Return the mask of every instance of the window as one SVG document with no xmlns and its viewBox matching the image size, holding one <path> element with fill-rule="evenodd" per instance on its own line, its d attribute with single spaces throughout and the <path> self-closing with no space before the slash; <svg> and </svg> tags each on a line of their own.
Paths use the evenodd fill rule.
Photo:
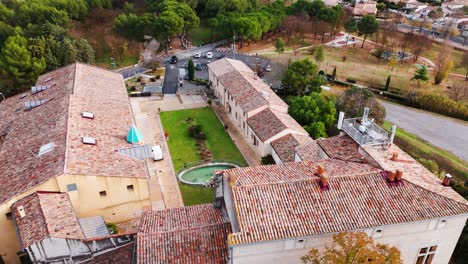
<svg viewBox="0 0 468 264">
<path fill-rule="evenodd" d="M 82 112 L 82 116 L 83 118 L 94 119 L 94 114 L 91 112 Z"/>
<path fill-rule="evenodd" d="M 96 139 L 91 137 L 83 137 L 82 140 L 83 144 L 92 145 L 96 145 Z"/>
<path fill-rule="evenodd" d="M 37 155 L 41 156 L 47 153 L 52 151 L 54 149 L 55 145 L 52 141 L 51 143 L 48 143 L 40 147 L 39 152 L 39 154 Z"/>
<path fill-rule="evenodd" d="M 416 262 L 416 264 L 431 264 L 433 260 L 437 247 L 435 244 L 434 246 L 426 247 L 420 249 L 418 255 Z"/>
<path fill-rule="evenodd" d="M 134 186 L 132 185 L 127 185 L 127 190 L 130 191 L 134 191 Z"/>
<path fill-rule="evenodd" d="M 67 187 L 67 192 L 75 191 L 77 190 L 77 186 L 74 182 L 73 184 L 68 184 Z"/>
<path fill-rule="evenodd" d="M 107 195 L 106 191 L 101 191 L 100 193 L 99 191 L 99 195 L 102 197 L 106 197 Z"/>
</svg>

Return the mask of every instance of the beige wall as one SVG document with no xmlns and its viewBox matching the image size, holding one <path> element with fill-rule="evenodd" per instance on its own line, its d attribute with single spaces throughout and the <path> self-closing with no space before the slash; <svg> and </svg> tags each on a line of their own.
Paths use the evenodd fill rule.
<svg viewBox="0 0 468 264">
<path fill-rule="evenodd" d="M 450 217 L 410 223 L 372 228 L 364 230 L 368 235 L 373 236 L 375 241 L 396 246 L 401 252 L 403 263 L 415 264 L 420 248 L 438 245 L 432 264 L 444 264 L 448 263 L 460 235 L 467 219 L 467 215 L 462 215 Z M 324 235 L 303 238 L 284 240 L 246 245 L 231 246 L 233 263 L 240 264 L 244 263 L 249 264 L 254 263 L 258 264 L 283 263 L 300 263 L 300 257 L 304 255 L 312 248 L 320 249 L 326 244 L 332 242 L 332 235 Z M 376 235 L 377 228 L 382 230 L 381 236 Z M 446 220 L 446 224 L 442 227 L 442 220 Z"/>
<path fill-rule="evenodd" d="M 48 191 L 67 192 L 67 185 L 74 183 L 77 185 L 77 190 L 68 192 L 71 201 L 78 217 L 87 217 L 100 215 L 104 217 L 105 221 L 117 223 L 133 219 L 141 216 L 142 211 L 151 209 L 147 179 L 137 178 L 112 177 L 72 175 L 63 175 L 52 179 L 0 205 L 0 254 L 6 263 L 20 263 L 15 253 L 20 250 L 19 244 L 13 222 L 13 220 L 8 220 L 6 215 L 10 210 L 11 205 L 18 200 L 36 191 Z M 133 191 L 126 190 L 128 185 L 133 185 L 134 189 Z M 106 191 L 106 196 L 102 198 L 98 192 Z"/>
</svg>

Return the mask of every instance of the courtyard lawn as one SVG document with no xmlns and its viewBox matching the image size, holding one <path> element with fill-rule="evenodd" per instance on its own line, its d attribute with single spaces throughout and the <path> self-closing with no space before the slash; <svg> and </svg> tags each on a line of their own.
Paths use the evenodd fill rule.
<svg viewBox="0 0 468 264">
<path fill-rule="evenodd" d="M 188 134 L 188 125 L 185 120 L 190 118 L 200 124 L 203 132 L 206 136 L 206 146 L 212 154 L 214 160 L 221 160 L 233 162 L 240 165 L 245 165 L 247 164 L 239 151 L 230 137 L 225 131 L 223 126 L 211 108 L 203 108 L 165 112 L 161 112 L 160 116 L 163 127 L 169 136 L 168 144 L 172 159 L 174 168 L 176 172 L 183 168 L 184 164 L 188 164 L 201 161 L 196 149 L 195 142 Z M 187 185 L 180 183 L 179 184 L 185 205 L 189 205 L 212 202 L 213 198 L 213 190 L 209 188 Z"/>
</svg>

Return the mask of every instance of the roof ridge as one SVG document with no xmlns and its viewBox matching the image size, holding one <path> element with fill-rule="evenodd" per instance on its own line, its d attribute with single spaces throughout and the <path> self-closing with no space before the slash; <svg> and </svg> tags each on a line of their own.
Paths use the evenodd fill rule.
<svg viewBox="0 0 468 264">
<path fill-rule="evenodd" d="M 225 219 L 223 219 L 223 222 L 208 224 L 200 225 L 192 227 L 182 228 L 177 228 L 169 230 L 163 231 L 155 231 L 147 233 L 140 233 L 140 231 L 137 233 L 139 237 L 140 236 L 145 236 L 149 235 L 162 234 L 170 233 L 178 231 L 183 231 L 194 230 L 204 228 L 221 225 L 228 224 L 230 224 L 230 222 Z"/>
<path fill-rule="evenodd" d="M 76 61 L 75 64 L 73 78 L 72 92 L 71 93 L 68 97 L 68 105 L 66 121 L 65 134 L 65 144 L 63 172 L 64 174 L 67 173 L 67 169 L 69 146 L 69 136 L 70 116 L 72 111 L 71 110 L 71 96 L 75 94 L 74 93 L 76 83 L 77 75 L 77 67 L 78 63 Z"/>
<path fill-rule="evenodd" d="M 443 197 L 443 199 L 446 199 L 464 206 L 468 208 L 468 203 L 466 204 L 459 201 L 453 199 L 444 195 L 442 195 L 432 190 L 427 189 L 420 185 L 411 181 L 406 178 L 403 178 L 403 180 L 419 188 L 424 190 L 425 191 L 432 193 L 438 196 Z M 451 188 L 453 187 L 447 186 L 443 188 L 449 188 L 453 189 Z M 456 193 L 461 196 L 457 191 Z M 464 198 L 463 195 L 462 197 Z"/>
</svg>

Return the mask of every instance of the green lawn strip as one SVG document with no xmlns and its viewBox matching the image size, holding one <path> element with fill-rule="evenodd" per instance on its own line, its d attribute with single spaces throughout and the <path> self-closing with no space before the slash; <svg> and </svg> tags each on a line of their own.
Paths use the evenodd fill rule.
<svg viewBox="0 0 468 264">
<path fill-rule="evenodd" d="M 185 120 L 189 117 L 202 126 L 202 130 L 206 137 L 206 143 L 207 147 L 213 155 L 214 160 L 222 160 L 234 162 L 240 165 L 246 165 L 245 160 L 229 136 L 225 131 L 223 126 L 211 108 L 203 108 L 165 112 L 160 113 L 161 121 L 164 129 L 169 135 L 168 145 L 170 150 L 174 168 L 176 172 L 183 168 L 185 163 L 191 163 L 201 161 L 195 146 L 195 141 L 188 135 L 188 125 Z M 179 187 L 181 191 L 183 200 L 185 205 L 190 205 L 206 203 L 211 203 L 213 199 L 213 189 L 179 183 Z"/>
<path fill-rule="evenodd" d="M 416 159 L 421 158 L 435 161 L 438 165 L 440 170 L 444 170 L 452 174 L 457 180 L 464 181 L 468 179 L 467 163 L 449 152 L 435 146 L 413 134 L 406 131 L 398 127 L 395 139 L 395 143 L 414 158 Z M 383 127 L 388 131 L 390 130 L 391 124 L 385 120 Z"/>
</svg>

